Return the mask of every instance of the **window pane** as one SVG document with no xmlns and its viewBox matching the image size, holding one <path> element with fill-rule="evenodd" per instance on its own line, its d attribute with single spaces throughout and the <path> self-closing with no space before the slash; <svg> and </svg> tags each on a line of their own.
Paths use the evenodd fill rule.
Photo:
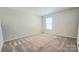
<svg viewBox="0 0 79 59">
<path fill-rule="evenodd" d="M 51 30 L 52 29 L 52 25 L 53 24 L 49 23 L 47 24 L 46 25 L 46 29 Z"/>
<path fill-rule="evenodd" d="M 52 23 L 52 18 L 46 18 L 46 23 Z"/>
<path fill-rule="evenodd" d="M 48 30 L 52 30 L 52 25 L 53 21 L 52 23 L 52 17 L 48 17 L 50 18 L 46 18 L 46 29 Z"/>
</svg>

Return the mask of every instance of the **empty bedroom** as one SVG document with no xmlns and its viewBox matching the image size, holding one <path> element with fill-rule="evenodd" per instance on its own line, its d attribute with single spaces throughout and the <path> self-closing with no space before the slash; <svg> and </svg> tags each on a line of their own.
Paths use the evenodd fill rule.
<svg viewBox="0 0 79 59">
<path fill-rule="evenodd" d="M 79 18 L 79 8 L 75 7 L 0 7 L 0 51 L 3 52 L 78 52 L 79 50 L 79 28 L 78 30 L 79 26 L 78 27 L 79 20 L 78 22 Z"/>
</svg>

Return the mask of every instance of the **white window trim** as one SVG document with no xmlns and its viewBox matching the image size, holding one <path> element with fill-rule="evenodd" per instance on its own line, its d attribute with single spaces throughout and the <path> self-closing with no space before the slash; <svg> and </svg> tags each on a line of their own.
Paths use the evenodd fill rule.
<svg viewBox="0 0 79 59">
<path fill-rule="evenodd" d="M 48 22 L 47 24 L 46 20 L 47 18 L 51 18 L 53 17 L 46 17 L 45 20 L 45 26 L 46 30 L 52 30 L 53 29 L 53 18 L 52 20 L 52 22 Z M 51 24 L 51 26 L 49 27 L 46 26 L 49 24 Z"/>
</svg>

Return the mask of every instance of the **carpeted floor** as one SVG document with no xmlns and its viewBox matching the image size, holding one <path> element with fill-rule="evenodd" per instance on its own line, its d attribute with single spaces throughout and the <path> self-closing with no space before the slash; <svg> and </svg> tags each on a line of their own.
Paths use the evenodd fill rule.
<svg viewBox="0 0 79 59">
<path fill-rule="evenodd" d="M 76 44 L 76 39 L 68 38 L 60 36 L 45 34 L 41 34 L 37 35 L 28 37 L 21 38 L 16 40 L 12 40 L 4 43 L 2 50 L 2 52 L 76 52 L 77 51 Z"/>
</svg>

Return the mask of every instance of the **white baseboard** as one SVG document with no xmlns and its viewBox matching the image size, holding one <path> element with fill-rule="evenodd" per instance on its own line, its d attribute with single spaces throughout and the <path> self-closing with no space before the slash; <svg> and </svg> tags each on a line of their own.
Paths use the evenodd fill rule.
<svg viewBox="0 0 79 59">
<path fill-rule="evenodd" d="M 49 34 L 59 36 L 71 38 L 77 39 L 77 37 L 68 36 L 64 35 L 56 34 L 50 33 L 46 33 Z"/>
<path fill-rule="evenodd" d="M 25 35 L 18 37 L 7 40 L 5 40 L 5 42 L 13 40 L 15 40 L 26 37 L 33 36 L 40 34 L 42 33 L 37 33 L 39 34 L 32 34 L 27 36 Z M 77 37 L 66 36 L 57 34 L 52 34 L 50 35 L 55 35 L 65 37 L 77 39 Z M 51 33 L 47 33 L 45 34 L 49 34 Z"/>
<path fill-rule="evenodd" d="M 35 34 L 31 34 L 27 36 L 25 35 L 13 38 L 6 40 L 3 42 L 8 42 L 8 41 L 20 39 L 25 37 L 34 36 L 42 33 L 37 33 Z"/>
</svg>

